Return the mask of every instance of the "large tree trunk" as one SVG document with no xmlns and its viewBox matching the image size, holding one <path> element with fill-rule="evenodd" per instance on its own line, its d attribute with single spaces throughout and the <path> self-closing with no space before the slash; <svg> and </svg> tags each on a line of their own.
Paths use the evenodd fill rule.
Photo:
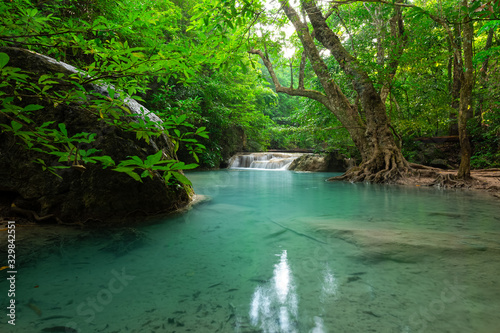
<svg viewBox="0 0 500 333">
<path fill-rule="evenodd" d="M 472 117 L 472 93 L 474 82 L 474 76 L 472 59 L 473 57 L 473 22 L 468 15 L 464 15 L 461 23 L 462 43 L 462 48 L 460 45 L 448 22 L 443 18 L 432 15 L 429 15 L 432 19 L 443 26 L 447 33 L 457 63 L 454 67 L 461 70 L 461 74 L 457 73 L 453 75 L 461 78 L 460 87 L 460 97 L 458 111 L 458 132 L 461 150 L 461 160 L 457 176 L 457 178 L 465 180 L 470 179 L 470 173 L 471 147 L 467 131 L 467 120 Z M 469 8 L 468 0 L 462 0 L 460 5 L 464 8 Z"/>
<path fill-rule="evenodd" d="M 303 96 L 316 99 L 332 111 L 348 130 L 362 157 L 362 161 L 359 167 L 352 168 L 340 178 L 353 181 L 390 182 L 402 177 L 410 168 L 395 142 L 386 111 L 385 105 L 368 75 L 358 62 L 342 45 L 338 37 L 328 26 L 324 17 L 314 2 L 307 0 L 301 2 L 314 29 L 314 36 L 324 47 L 328 49 L 338 62 L 345 74 L 351 78 L 354 87 L 358 94 L 361 106 L 366 117 L 366 121 L 362 120 L 356 107 L 351 104 L 330 76 L 326 65 L 321 57 L 307 26 L 301 20 L 296 11 L 292 8 L 287 0 L 281 0 L 280 2 L 288 18 L 294 26 L 302 45 L 315 73 L 323 86 L 325 93 L 313 92 L 309 90 L 281 87 L 275 78 L 276 91 L 298 96 Z M 274 80 L 272 66 L 266 56 L 258 50 L 249 51 L 260 55 Z"/>
<path fill-rule="evenodd" d="M 458 122 L 458 127 L 461 151 L 461 160 L 458 172 L 457 177 L 462 179 L 466 179 L 470 178 L 470 170 L 471 148 L 467 131 L 467 120 L 469 119 L 472 108 L 472 92 L 474 81 L 473 62 L 472 64 L 473 52 L 473 22 L 467 17 L 465 16 L 463 26 L 463 36 L 464 70 L 462 85 L 460 93 L 460 102 Z M 467 0 L 463 0 L 463 6 L 468 6 Z"/>
<path fill-rule="evenodd" d="M 459 56 L 458 52 L 453 52 L 453 56 L 450 65 L 452 65 L 452 77 L 450 85 L 450 92 L 452 100 L 451 103 L 451 109 L 449 117 L 450 122 L 449 129 L 449 135 L 454 136 L 459 134 L 457 116 L 459 112 L 460 102 L 460 96 L 461 86 L 463 79 L 463 71 L 462 62 Z M 454 45 L 451 46 L 451 48 L 455 47 L 456 48 L 461 49 L 460 34 L 460 26 L 456 26 L 454 29 L 455 37 Z M 454 42 L 450 40 L 450 45 Z"/>
<path fill-rule="evenodd" d="M 328 49 L 337 61 L 346 75 L 350 77 L 360 99 L 361 105 L 366 116 L 366 129 L 362 137 L 358 138 L 360 152 L 363 158 L 361 165 L 357 168 L 350 169 L 344 177 L 356 181 L 384 182 L 396 180 L 409 170 L 409 166 L 395 142 L 394 138 L 386 112 L 385 104 L 376 90 L 367 73 L 361 67 L 359 63 L 342 45 L 339 38 L 328 26 L 321 12 L 314 2 L 307 0 L 303 0 L 302 4 L 314 29 L 316 38 L 324 47 Z M 290 19 L 293 15 L 293 10 L 285 5 L 285 12 Z M 331 93 L 325 89 L 326 94 Z"/>
</svg>

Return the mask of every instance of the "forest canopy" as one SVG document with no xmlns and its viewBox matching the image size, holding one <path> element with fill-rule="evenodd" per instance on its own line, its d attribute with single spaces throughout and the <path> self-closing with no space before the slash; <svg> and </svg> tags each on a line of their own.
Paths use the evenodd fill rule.
<svg viewBox="0 0 500 333">
<path fill-rule="evenodd" d="M 467 168 L 500 167 L 500 22 L 498 1 L 309 1 L 247 0 L 161 1 L 52 0 L 46 1 L 14 0 L 0 3 L 0 47 L 14 47 L 28 49 L 70 64 L 86 73 L 79 85 L 93 82 L 114 87 L 112 94 L 132 97 L 171 125 L 166 132 L 176 142 L 178 159 L 211 168 L 220 166 L 238 150 L 259 151 L 270 149 L 310 149 L 323 152 L 338 151 L 361 162 L 357 180 L 384 181 L 410 168 L 408 162 L 422 163 L 419 139 L 430 137 L 459 137 L 462 152 L 456 150 L 456 165 L 468 159 L 461 176 L 467 176 Z M 2 131 L 14 132 L 28 148 L 68 157 L 82 141 L 92 143 L 89 136 L 68 138 L 63 124 L 30 126 L 30 115 L 41 110 L 36 106 L 19 106 L 21 88 L 54 103 L 71 103 L 80 97 L 77 92 L 60 97 L 51 93 L 56 78 L 47 76 L 36 82 L 9 65 L 9 58 L 0 53 Z M 104 121 L 116 121 L 122 116 L 119 102 L 103 98 L 95 108 Z M 79 152 L 81 163 L 99 163 L 109 167 L 110 161 L 89 149 Z M 139 139 L 147 140 L 161 133 L 147 123 L 132 129 Z M 40 160 L 41 167 L 51 169 Z"/>
</svg>

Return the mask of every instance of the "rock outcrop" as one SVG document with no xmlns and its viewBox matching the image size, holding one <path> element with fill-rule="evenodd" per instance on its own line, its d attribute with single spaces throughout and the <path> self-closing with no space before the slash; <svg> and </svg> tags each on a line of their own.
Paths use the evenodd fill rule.
<svg viewBox="0 0 500 333">
<path fill-rule="evenodd" d="M 298 158 L 294 160 L 288 169 L 296 171 L 325 172 L 344 172 L 350 167 L 349 160 L 344 158 L 341 154 L 334 152 L 326 155 L 312 154 L 305 154 Z"/>
<path fill-rule="evenodd" d="M 178 185 L 167 185 L 162 177 L 158 174 L 139 182 L 125 174 L 102 168 L 100 165 L 86 164 L 83 172 L 74 168 L 59 170 L 60 178 L 46 171 L 32 161 L 42 157 L 41 153 L 29 151 L 19 144 L 21 140 L 8 132 L 2 132 L 0 136 L 0 200 L 5 205 L 0 212 L 0 216 L 30 215 L 31 220 L 46 216 L 53 216 L 53 221 L 74 222 L 92 222 L 122 224 L 133 218 L 174 211 L 189 203 L 192 191 L 190 187 Z M 161 150 L 169 158 L 175 158 L 172 142 L 165 136 L 157 138 L 149 143 L 136 139 L 135 133 L 125 131 L 100 119 L 98 112 L 77 103 L 55 105 L 46 100 L 35 97 L 25 97 L 15 103 L 22 107 L 31 104 L 43 105 L 43 109 L 33 112 L 31 119 L 38 125 L 48 121 L 65 124 L 70 135 L 82 132 L 96 133 L 96 139 L 89 148 L 99 149 L 102 154 L 111 156 L 115 162 L 131 156 L 137 156 L 142 159 Z M 1 47 L 0 51 L 9 55 L 10 59 L 8 66 L 17 67 L 28 73 L 30 81 L 36 82 L 41 75 L 48 73 L 61 73 L 68 75 L 77 72 L 76 68 L 53 59 L 24 49 Z M 58 165 L 57 157 L 48 157 L 44 153 L 43 157 L 47 165 Z M 129 99 L 126 104 L 133 112 L 140 106 L 135 100 Z M 89 84 L 85 87 L 87 92 L 104 89 L 98 86 Z M 0 114 L 0 123 L 10 123 L 10 119 Z"/>
</svg>

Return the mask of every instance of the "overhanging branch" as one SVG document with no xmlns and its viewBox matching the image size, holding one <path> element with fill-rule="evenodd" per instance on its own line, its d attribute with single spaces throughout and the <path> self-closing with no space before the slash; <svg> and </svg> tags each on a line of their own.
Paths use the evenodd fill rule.
<svg viewBox="0 0 500 333">
<path fill-rule="evenodd" d="M 269 59 L 261 50 L 252 49 L 247 52 L 253 54 L 259 55 L 268 71 L 274 84 L 276 88 L 276 92 L 281 93 L 285 93 L 291 96 L 295 96 L 306 97 L 313 99 L 325 105 L 328 105 L 328 100 L 325 94 L 315 90 L 304 89 L 303 84 L 303 76 L 302 79 L 302 87 L 299 80 L 299 89 L 293 89 L 293 87 L 284 87 L 280 84 L 279 80 Z M 299 79 L 300 81 L 300 74 Z"/>
</svg>

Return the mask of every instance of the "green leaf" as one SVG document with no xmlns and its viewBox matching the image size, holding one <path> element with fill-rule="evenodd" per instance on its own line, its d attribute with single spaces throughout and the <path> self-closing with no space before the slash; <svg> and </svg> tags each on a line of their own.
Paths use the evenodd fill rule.
<svg viewBox="0 0 500 333">
<path fill-rule="evenodd" d="M 153 175 L 151 171 L 149 170 L 144 170 L 141 175 L 140 177 L 143 178 L 148 177 L 153 178 Z"/>
<path fill-rule="evenodd" d="M 116 167 L 118 168 L 114 168 L 113 171 L 121 172 L 125 173 L 134 179 L 138 181 L 142 182 L 141 178 L 138 174 L 133 171 L 134 170 L 133 168 L 123 167 Z"/>
<path fill-rule="evenodd" d="M 477 31 L 476 36 L 478 36 L 485 32 L 487 32 L 491 29 L 495 29 L 500 28 L 500 20 L 495 20 L 487 22 Z"/>
<path fill-rule="evenodd" d="M 193 151 L 189 152 L 191 153 L 197 163 L 199 163 L 199 158 L 195 152 Z"/>
<path fill-rule="evenodd" d="M 16 132 L 22 128 L 22 124 L 18 122 L 14 121 L 11 121 L 12 130 L 15 132 Z"/>
<path fill-rule="evenodd" d="M 44 108 L 43 106 L 35 104 L 31 104 L 27 105 L 27 106 L 23 108 L 23 111 L 34 111 L 39 110 Z"/>
<path fill-rule="evenodd" d="M 109 166 L 114 166 L 115 164 L 114 160 L 109 156 L 105 155 L 106 156 L 95 156 L 91 158 L 97 161 L 99 161 L 103 164 L 104 168 L 108 167 Z"/>
<path fill-rule="evenodd" d="M 64 136 L 67 137 L 68 135 L 66 127 L 64 123 L 59 123 L 58 126 L 61 132 L 61 134 L 62 132 Z"/>
<path fill-rule="evenodd" d="M 188 115 L 183 114 L 181 115 L 176 119 L 175 120 L 176 124 L 179 125 L 181 124 L 186 120 L 187 116 Z"/>
<path fill-rule="evenodd" d="M 166 172 L 164 175 L 164 179 L 167 184 L 172 175 L 172 172 Z"/>
<path fill-rule="evenodd" d="M 0 52 L 0 69 L 1 69 L 8 63 L 10 59 L 8 55 L 6 53 Z"/>
<path fill-rule="evenodd" d="M 149 155 L 146 159 L 144 164 L 148 166 L 150 166 L 154 165 L 160 161 L 162 157 L 163 152 L 160 149 L 158 152 L 153 155 Z"/>
<path fill-rule="evenodd" d="M 192 184 L 190 180 L 182 174 L 178 172 L 174 171 L 172 171 L 172 173 L 177 180 L 181 182 L 181 183 L 185 185 L 189 185 L 191 186 Z"/>
<path fill-rule="evenodd" d="M 186 170 L 190 169 L 194 169 L 198 167 L 200 165 L 193 163 L 185 165 L 178 169 Z"/>
</svg>

